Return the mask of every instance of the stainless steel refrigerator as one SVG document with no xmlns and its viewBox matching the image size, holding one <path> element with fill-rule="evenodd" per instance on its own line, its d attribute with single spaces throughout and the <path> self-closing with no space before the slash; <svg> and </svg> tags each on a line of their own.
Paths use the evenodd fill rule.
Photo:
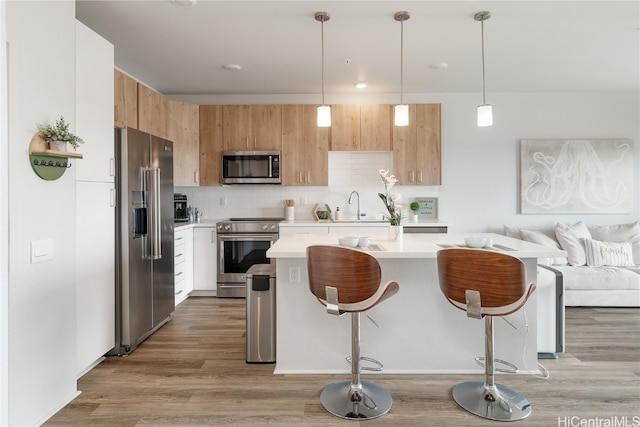
<svg viewBox="0 0 640 427">
<path fill-rule="evenodd" d="M 116 343 L 108 355 L 125 355 L 131 352 L 143 341 L 169 320 L 174 309 L 174 280 L 173 143 L 141 131 L 129 128 L 117 128 L 115 132 L 116 162 L 116 187 L 119 200 L 116 217 Z"/>
</svg>

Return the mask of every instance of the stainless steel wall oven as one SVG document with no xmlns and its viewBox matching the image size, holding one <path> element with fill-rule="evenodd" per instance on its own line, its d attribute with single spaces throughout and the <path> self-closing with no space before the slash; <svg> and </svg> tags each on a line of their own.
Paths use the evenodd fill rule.
<svg viewBox="0 0 640 427">
<path fill-rule="evenodd" d="M 233 218 L 216 223 L 218 252 L 217 269 L 217 297 L 246 297 L 245 284 L 247 271 L 253 266 L 259 264 L 269 265 L 270 275 L 275 276 L 275 261 L 266 256 L 266 252 L 279 237 L 279 223 L 283 218 Z"/>
</svg>

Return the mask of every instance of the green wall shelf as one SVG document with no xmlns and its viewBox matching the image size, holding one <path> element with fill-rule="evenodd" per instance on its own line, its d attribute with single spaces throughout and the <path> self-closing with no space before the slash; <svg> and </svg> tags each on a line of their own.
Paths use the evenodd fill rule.
<svg viewBox="0 0 640 427">
<path fill-rule="evenodd" d="M 41 133 L 37 133 L 32 139 L 29 149 L 29 156 L 31 165 L 35 173 L 41 178 L 45 180 L 55 180 L 60 178 L 67 169 L 71 167 L 70 159 L 74 158 L 78 159 L 82 159 L 83 155 L 79 153 L 51 150 L 47 148 L 47 144 L 42 137 Z"/>
</svg>

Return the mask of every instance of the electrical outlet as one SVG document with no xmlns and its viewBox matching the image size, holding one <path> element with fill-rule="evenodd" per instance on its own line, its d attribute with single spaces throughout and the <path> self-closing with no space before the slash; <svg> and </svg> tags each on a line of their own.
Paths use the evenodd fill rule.
<svg viewBox="0 0 640 427">
<path fill-rule="evenodd" d="M 290 267 L 289 270 L 289 281 L 293 283 L 299 283 L 300 281 L 300 267 Z"/>
<path fill-rule="evenodd" d="M 307 198 L 305 196 L 301 196 L 303 197 L 300 197 L 300 205 L 306 205 L 307 203 Z"/>
<path fill-rule="evenodd" d="M 220 197 L 220 201 L 219 202 L 221 207 L 225 207 L 227 204 L 227 197 L 223 196 L 224 197 Z"/>
</svg>

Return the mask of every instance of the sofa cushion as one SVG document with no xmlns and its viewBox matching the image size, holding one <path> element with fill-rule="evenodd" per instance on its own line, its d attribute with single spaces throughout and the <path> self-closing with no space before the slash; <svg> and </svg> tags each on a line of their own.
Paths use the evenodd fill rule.
<svg viewBox="0 0 640 427">
<path fill-rule="evenodd" d="M 582 221 L 578 221 L 577 223 L 570 225 L 558 223 L 555 230 L 557 239 L 562 249 L 566 251 L 569 264 L 573 266 L 586 265 L 586 254 L 582 239 L 591 239 L 592 237 L 587 227 Z"/>
<path fill-rule="evenodd" d="M 636 266 L 634 267 L 617 267 L 603 266 L 599 267 L 579 266 L 556 266 L 552 268 L 563 273 L 563 284 L 565 290 L 640 290 L 640 268 Z"/>
<path fill-rule="evenodd" d="M 591 239 L 582 239 L 585 248 L 586 256 L 586 264 L 589 266 L 617 266 L 622 267 L 634 265 L 631 242 L 607 242 Z"/>
<path fill-rule="evenodd" d="M 634 222 L 634 223 L 600 226 L 588 226 L 592 238 L 600 241 L 613 242 L 630 242 L 632 246 L 634 264 L 640 265 L 640 222 Z"/>
<path fill-rule="evenodd" d="M 523 240 L 538 244 L 552 248 L 557 249 L 562 249 L 558 242 L 555 238 L 555 233 L 552 236 L 553 230 L 533 230 L 523 229 L 519 231 Z M 557 257 L 548 259 L 551 265 L 565 265 L 569 262 L 566 257 Z"/>
</svg>

